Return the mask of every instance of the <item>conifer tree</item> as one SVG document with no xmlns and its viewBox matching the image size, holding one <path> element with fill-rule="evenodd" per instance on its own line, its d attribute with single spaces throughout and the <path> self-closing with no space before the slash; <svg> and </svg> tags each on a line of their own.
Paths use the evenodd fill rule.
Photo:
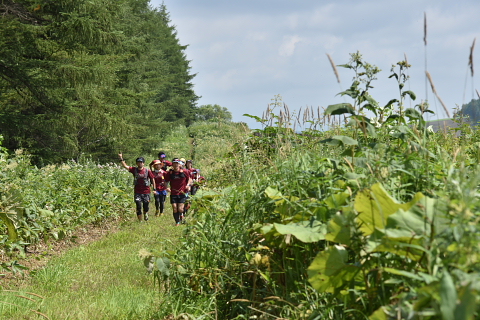
<svg viewBox="0 0 480 320">
<path fill-rule="evenodd" d="M 170 122 L 182 120 L 187 123 L 192 120 L 197 97 L 193 91 L 189 63 L 184 55 L 185 46 L 180 46 L 176 34 L 175 27 L 171 26 L 165 6 L 157 10 L 150 7 L 148 0 L 46 0 L 39 3 L 34 0 L 3 0 L 0 5 L 0 132 L 5 138 L 4 145 L 11 150 L 22 147 L 44 160 L 50 162 L 87 155 L 99 159 L 107 159 L 120 148 L 130 149 L 132 153 L 146 152 L 156 147 L 159 138 Z"/>
</svg>

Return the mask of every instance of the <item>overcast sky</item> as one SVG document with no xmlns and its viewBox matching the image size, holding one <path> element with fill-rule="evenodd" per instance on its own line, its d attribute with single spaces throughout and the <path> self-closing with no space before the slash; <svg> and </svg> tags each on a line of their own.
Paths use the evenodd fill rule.
<svg viewBox="0 0 480 320">
<path fill-rule="evenodd" d="M 350 86 L 354 74 L 347 69 L 339 68 L 341 84 L 338 84 L 326 54 L 330 54 L 336 65 L 348 63 L 351 53 L 358 51 L 363 55 L 364 60 L 379 67 L 382 71 L 373 85 L 372 96 L 383 105 L 393 98 L 398 98 L 398 88 L 394 79 L 389 79 L 391 66 L 406 57 L 412 67 L 409 71 L 410 79 L 405 87 L 418 95 L 415 102 L 407 102 L 407 108 L 428 98 L 432 109 L 438 113 L 431 119 L 439 119 L 447 117 L 425 80 L 425 68 L 431 75 L 437 92 L 451 112 L 456 107 L 477 98 L 475 81 L 480 73 L 479 55 L 480 48 L 474 51 L 474 66 L 479 68 L 472 79 L 468 65 L 470 49 L 475 38 L 480 36 L 480 0 L 338 0 L 334 1 L 308 0 L 248 0 L 238 1 L 216 0 L 164 0 L 172 22 L 176 27 L 181 44 L 190 46 L 186 51 L 187 57 L 191 62 L 192 72 L 197 74 L 193 81 L 196 94 L 202 97 L 197 104 L 217 104 L 227 108 L 232 112 L 234 121 L 243 121 L 253 128 L 258 127 L 254 120 L 241 115 L 245 113 L 260 116 L 275 95 L 279 94 L 291 110 L 307 106 L 315 108 L 351 101 L 335 94 Z M 427 47 L 424 46 L 424 12 L 427 17 Z M 163 0 L 151 0 L 151 6 L 158 7 Z"/>
</svg>

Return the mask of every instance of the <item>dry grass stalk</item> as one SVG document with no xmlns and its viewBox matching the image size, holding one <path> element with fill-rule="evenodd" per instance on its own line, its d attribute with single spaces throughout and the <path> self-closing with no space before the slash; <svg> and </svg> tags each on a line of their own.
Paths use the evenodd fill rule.
<svg viewBox="0 0 480 320">
<path fill-rule="evenodd" d="M 405 62 L 408 67 L 408 61 L 406 53 L 404 53 Z"/>
<path fill-rule="evenodd" d="M 424 44 L 426 47 L 427 43 L 427 23 L 426 12 L 424 12 Z"/>
<path fill-rule="evenodd" d="M 473 59 L 473 55 L 476 39 L 476 37 L 473 41 L 472 45 L 470 49 L 469 61 L 468 65 L 470 66 L 471 74 L 472 78 L 474 75 L 474 68 Z"/>
<path fill-rule="evenodd" d="M 428 71 L 424 71 L 426 72 L 426 75 L 430 83 L 432 90 L 432 91 L 440 102 L 446 113 L 449 118 L 451 117 L 449 112 L 446 106 L 440 97 L 437 93 L 432 79 Z"/>
<path fill-rule="evenodd" d="M 291 117 L 290 112 L 288 107 L 284 102 L 284 109 L 287 116 L 288 121 L 292 120 L 291 119 Z"/>
<path fill-rule="evenodd" d="M 480 100 L 480 94 L 476 88 L 477 97 L 478 95 L 479 98 Z"/>
<path fill-rule="evenodd" d="M 341 82 L 340 79 L 338 71 L 335 64 L 334 64 L 333 60 L 329 54 L 328 53 L 326 54 L 328 58 L 333 69 L 335 75 L 337 79 L 338 84 L 339 83 Z"/>
</svg>

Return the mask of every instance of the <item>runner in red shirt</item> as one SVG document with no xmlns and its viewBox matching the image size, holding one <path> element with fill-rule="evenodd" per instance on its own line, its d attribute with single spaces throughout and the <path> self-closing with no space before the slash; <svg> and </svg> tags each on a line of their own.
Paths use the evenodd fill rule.
<svg viewBox="0 0 480 320">
<path fill-rule="evenodd" d="M 167 192 L 171 190 L 166 187 L 165 177 L 166 171 L 162 170 L 163 163 L 159 160 L 153 160 L 153 174 L 155 178 L 155 182 L 156 188 L 154 192 L 155 204 L 156 209 L 155 216 L 163 215 L 164 205 L 166 198 Z"/>
<path fill-rule="evenodd" d="M 145 167 L 145 161 L 143 157 L 136 158 L 136 163 L 137 167 L 130 167 L 126 164 L 122 153 L 118 154 L 120 159 L 121 165 L 126 169 L 133 174 L 134 178 L 134 200 L 136 205 L 136 209 L 137 217 L 139 221 L 143 220 L 148 221 L 148 215 L 150 199 L 150 186 L 152 186 L 155 191 L 155 183 L 154 176 L 151 170 Z M 143 207 L 143 214 L 142 211 L 142 205 Z"/>
<path fill-rule="evenodd" d="M 159 159 L 162 163 L 162 170 L 167 171 L 167 167 L 171 166 L 172 164 L 170 161 L 166 160 L 166 154 L 162 151 L 161 150 L 158 154 L 158 161 Z M 149 164 L 151 170 L 153 170 L 153 163 L 155 160 Z"/>
<path fill-rule="evenodd" d="M 186 200 L 186 193 L 188 193 L 190 189 L 191 180 L 190 176 L 188 172 L 181 168 L 181 162 L 178 158 L 174 158 L 172 162 L 172 169 L 169 170 L 165 176 L 165 181 L 169 183 L 171 192 L 170 201 L 172 205 L 174 219 L 177 226 L 182 222 L 182 217 L 184 209 L 184 205 Z"/>
<path fill-rule="evenodd" d="M 191 186 L 189 194 L 187 197 L 187 199 L 186 203 L 184 207 L 184 215 L 186 218 L 189 208 L 190 210 L 191 204 L 190 195 L 195 195 L 200 186 L 205 184 L 205 179 L 204 177 L 200 175 L 200 169 L 196 169 L 192 168 L 190 172 L 191 184 Z"/>
<path fill-rule="evenodd" d="M 196 169 L 193 168 L 193 161 L 191 160 L 187 160 L 185 166 L 185 167 L 189 172 L 189 173 L 192 178 L 192 171 Z"/>
</svg>

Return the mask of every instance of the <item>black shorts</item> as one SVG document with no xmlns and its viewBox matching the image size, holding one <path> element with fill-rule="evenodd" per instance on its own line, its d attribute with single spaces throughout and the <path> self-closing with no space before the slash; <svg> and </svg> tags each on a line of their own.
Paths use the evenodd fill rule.
<svg viewBox="0 0 480 320">
<path fill-rule="evenodd" d="M 185 203 L 186 199 L 186 195 L 184 194 L 180 195 L 171 195 L 170 198 L 170 202 L 171 204 L 176 203 Z"/>
<path fill-rule="evenodd" d="M 137 202 L 141 202 L 146 203 L 150 202 L 150 194 L 134 194 L 134 201 Z"/>
</svg>

